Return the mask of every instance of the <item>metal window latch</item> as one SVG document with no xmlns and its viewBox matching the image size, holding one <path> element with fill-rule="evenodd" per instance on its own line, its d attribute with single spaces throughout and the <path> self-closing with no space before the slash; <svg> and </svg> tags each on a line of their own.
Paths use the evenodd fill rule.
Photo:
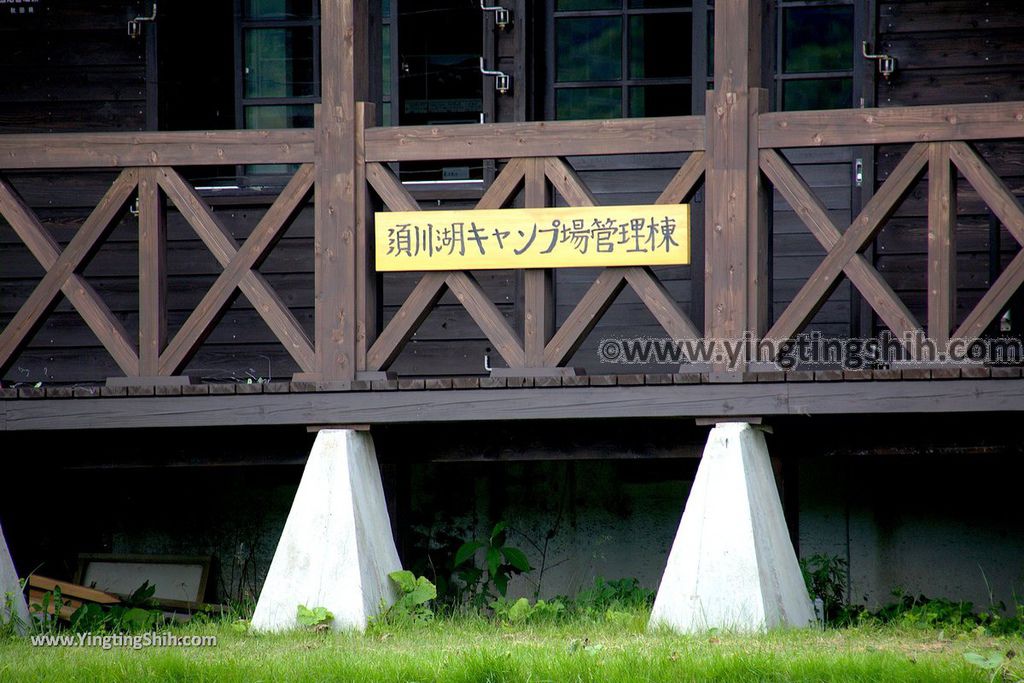
<svg viewBox="0 0 1024 683">
<path fill-rule="evenodd" d="M 495 88 L 498 93 L 503 95 L 509 93 L 512 87 L 512 77 L 504 72 L 496 70 L 489 70 L 485 68 L 484 58 L 480 57 L 479 62 L 480 74 L 487 76 L 491 76 L 495 77 Z"/>
<path fill-rule="evenodd" d="M 855 186 L 859 187 L 863 186 L 864 176 L 864 164 L 862 158 L 856 158 L 854 164 L 854 176 Z"/>
<path fill-rule="evenodd" d="M 877 60 L 879 73 L 886 79 L 890 78 L 895 71 L 896 67 L 896 58 L 887 54 L 870 54 L 868 51 L 868 44 L 865 40 L 862 44 L 862 54 L 865 59 Z"/>
<path fill-rule="evenodd" d="M 144 22 L 155 22 L 157 17 L 157 4 L 155 1 L 152 6 L 152 10 L 150 16 L 137 16 L 128 22 L 128 33 L 131 38 L 138 38 L 141 33 L 141 24 Z"/>
<path fill-rule="evenodd" d="M 495 13 L 495 23 L 499 30 L 505 30 L 511 23 L 511 10 L 505 8 L 501 6 L 489 6 L 486 4 L 486 0 L 480 0 L 480 8 L 485 11 L 490 11 Z"/>
</svg>

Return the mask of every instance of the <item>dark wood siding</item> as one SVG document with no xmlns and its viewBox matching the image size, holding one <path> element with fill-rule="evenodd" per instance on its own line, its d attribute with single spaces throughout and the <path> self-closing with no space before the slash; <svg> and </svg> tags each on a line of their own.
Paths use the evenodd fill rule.
<svg viewBox="0 0 1024 683">
<path fill-rule="evenodd" d="M 897 58 L 897 72 L 890 80 L 878 79 L 877 100 L 879 106 L 951 104 L 1024 100 L 1024 14 L 1016 0 L 991 0 L 986 2 L 910 0 L 896 3 L 879 3 L 878 49 Z M 958 184 L 957 258 L 958 274 L 956 324 L 962 321 L 1019 248 L 1004 228 L 993 229 L 990 212 L 970 185 L 961 177 Z M 927 178 L 921 180 L 877 239 L 876 265 L 922 324 L 926 320 Z M 1024 144 L 1014 141 L 979 144 L 975 147 L 1018 197 L 1024 196 Z M 884 181 L 908 148 L 901 146 L 882 146 L 877 153 L 878 182 Z M 1000 235 L 993 241 L 992 232 Z"/>
</svg>

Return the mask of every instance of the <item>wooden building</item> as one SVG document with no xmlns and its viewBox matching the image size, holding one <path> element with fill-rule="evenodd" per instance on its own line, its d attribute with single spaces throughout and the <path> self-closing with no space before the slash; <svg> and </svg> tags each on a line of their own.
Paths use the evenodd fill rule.
<svg viewBox="0 0 1024 683">
<path fill-rule="evenodd" d="M 221 464 L 233 474 L 215 479 L 225 490 L 302 462 L 309 426 L 369 425 L 386 464 L 400 539 L 410 503 L 428 461 L 482 476 L 475 490 L 500 509 L 502 478 L 479 463 L 534 460 L 540 468 L 626 458 L 630 478 L 689 477 L 708 420 L 748 417 L 771 424 L 794 538 L 814 547 L 840 548 L 842 540 L 803 542 L 801 496 L 834 504 L 810 479 L 850 484 L 849 463 L 822 471 L 813 458 L 830 454 L 871 465 L 862 486 L 887 472 L 920 473 L 942 491 L 974 457 L 992 471 L 1016 471 L 1022 440 L 1003 420 L 1024 409 L 1020 362 L 808 364 L 789 370 L 754 360 L 740 364 L 602 363 L 599 342 L 608 339 L 788 339 L 813 332 L 843 340 L 918 333 L 936 341 L 1021 337 L 1024 227 L 1024 17 L 1013 0 L 716 0 L 504 0 L 499 8 L 468 0 L 226 0 L 211 2 L 0 0 L 0 453 L 17 477 L 0 511 L 18 565 L 118 547 L 103 521 L 76 522 L 73 534 L 39 530 L 67 512 L 65 500 L 36 518 L 23 515 L 30 501 L 55 489 L 74 500 L 78 481 L 98 495 L 111 481 L 134 492 L 190 489 L 192 474 L 161 476 L 174 464 L 193 474 Z M 684 203 L 692 206 L 691 264 L 682 266 L 377 273 L 373 256 L 374 211 Z"/>
</svg>

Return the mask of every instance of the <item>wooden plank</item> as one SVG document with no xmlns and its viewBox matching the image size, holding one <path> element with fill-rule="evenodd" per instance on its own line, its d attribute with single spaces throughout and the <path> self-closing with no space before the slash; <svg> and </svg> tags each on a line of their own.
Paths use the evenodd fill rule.
<svg viewBox="0 0 1024 683">
<path fill-rule="evenodd" d="M 759 118 L 759 143 L 761 148 L 818 147 L 823 146 L 892 144 L 899 143 L 1014 138 L 1024 136 L 1024 102 L 1002 102 L 995 103 L 852 109 L 839 110 L 766 113 Z"/>
<path fill-rule="evenodd" d="M 372 129 L 367 135 L 367 160 L 383 162 L 404 161 L 431 161 L 465 159 L 593 155 L 690 151 L 704 148 L 704 121 L 702 116 L 686 116 L 582 121 L 555 121 L 452 125 L 448 126 L 398 126 Z"/>
<path fill-rule="evenodd" d="M 764 88 L 752 88 L 748 99 L 747 154 L 746 178 L 747 184 L 747 284 L 748 288 L 747 303 L 747 329 L 755 338 L 761 338 L 769 323 L 769 310 L 772 284 L 769 280 L 771 244 L 772 194 L 767 184 L 763 182 L 759 166 L 757 121 L 760 113 L 770 111 L 768 91 Z"/>
<path fill-rule="evenodd" d="M 696 190 L 700 181 L 704 177 L 706 164 L 704 151 L 693 151 L 654 203 L 658 204 L 672 204 L 681 203 L 690 199 L 692 195 Z"/>
<path fill-rule="evenodd" d="M 137 172 L 133 169 L 126 169 L 121 173 L 68 245 L 61 253 L 26 301 L 0 334 L 0 369 L 6 369 L 19 351 L 55 304 L 57 295 L 74 272 L 84 267 L 118 218 L 124 213 L 126 203 L 137 186 Z"/>
<path fill-rule="evenodd" d="M 831 251 L 843 236 L 831 220 L 825 207 L 792 166 L 776 150 L 762 150 L 760 154 L 761 168 L 779 193 L 784 197 L 813 235 L 827 252 Z M 919 324 L 883 277 L 862 254 L 856 252 L 844 270 L 846 274 L 888 327 L 900 338 L 919 329 Z"/>
<path fill-rule="evenodd" d="M 611 305 L 626 284 L 624 268 L 604 268 L 560 327 L 555 333 L 545 349 L 545 366 L 558 367 L 563 365 L 571 358 Z"/>
<path fill-rule="evenodd" d="M 957 284 L 956 271 L 956 244 L 955 233 L 957 221 L 956 198 L 956 175 L 952 172 L 949 143 L 932 143 L 929 147 L 928 186 L 928 232 L 927 237 L 928 259 L 928 336 L 941 346 L 948 342 L 956 309 Z"/>
<path fill-rule="evenodd" d="M 433 309 L 447 288 L 446 282 L 447 272 L 429 272 L 424 274 L 400 308 L 375 341 L 367 352 L 367 370 L 385 370 L 394 362 L 404 346 Z"/>
<path fill-rule="evenodd" d="M 138 198 L 139 226 L 138 248 L 139 254 L 139 375 L 150 377 L 160 374 L 160 355 L 165 348 L 167 329 L 167 272 L 166 261 L 167 241 L 165 204 L 160 192 L 157 174 L 152 168 L 139 170 Z"/>
<path fill-rule="evenodd" d="M 586 207 L 598 205 L 598 201 L 570 164 L 564 159 L 557 157 L 549 157 L 544 161 L 545 167 L 545 172 L 555 189 L 563 198 L 569 206 L 577 207 L 582 206 Z"/>
<path fill-rule="evenodd" d="M 999 219 L 1018 243 L 1024 246 L 1024 210 L 1014 194 L 985 161 L 967 143 L 958 141 L 949 144 L 950 158 L 985 203 Z"/>
<path fill-rule="evenodd" d="M 771 339 L 788 339 L 793 337 L 814 315 L 838 284 L 838 277 L 856 254 L 871 240 L 905 194 L 923 171 L 927 162 L 927 144 L 917 144 L 907 154 L 887 180 L 869 201 L 853 223 L 831 249 L 810 278 L 779 317 L 766 336 Z"/>
<path fill-rule="evenodd" d="M 367 185 L 365 155 L 365 131 L 368 126 L 372 126 L 375 120 L 375 104 L 359 101 L 356 106 L 355 125 L 354 167 L 355 219 L 355 316 L 356 320 L 355 359 L 357 372 L 366 370 L 366 353 L 378 333 L 381 313 L 379 300 L 382 278 L 376 272 L 373 234 L 371 230 L 372 207 Z"/>
<path fill-rule="evenodd" d="M 523 273 L 524 297 L 523 301 L 525 366 L 530 367 L 544 367 L 544 348 L 552 334 L 555 322 L 554 291 L 552 271 L 548 269 L 525 269 Z M 546 158 L 531 158 L 524 160 L 526 170 L 524 179 L 525 201 L 526 208 L 544 208 L 547 203 L 547 189 Z"/>
<path fill-rule="evenodd" d="M 366 179 L 389 211 L 416 211 L 420 209 L 418 203 L 395 176 L 389 168 L 379 163 L 367 163 L 365 167 Z"/>
<path fill-rule="evenodd" d="M 368 18 L 366 0 L 321 0 L 321 102 L 316 120 L 317 136 L 316 161 L 317 172 L 315 205 L 316 211 L 316 239 L 315 262 L 316 320 L 315 327 L 316 371 L 322 381 L 354 380 L 356 369 L 356 319 L 358 290 L 356 284 L 356 146 L 356 103 L 367 99 L 367 30 Z"/>
<path fill-rule="evenodd" d="M 495 305 L 482 290 L 472 274 L 464 272 L 448 272 L 445 282 L 477 323 L 498 352 L 510 367 L 523 367 L 525 363 L 525 352 L 515 332 Z"/>
<path fill-rule="evenodd" d="M 179 329 L 159 359 L 159 373 L 169 375 L 179 372 L 188 362 L 197 349 L 209 336 L 217 322 L 230 304 L 244 276 L 258 267 L 279 239 L 293 217 L 310 193 L 315 175 L 312 164 L 303 164 L 298 170 L 240 248 L 235 253 L 203 298 Z"/>
<path fill-rule="evenodd" d="M 662 283 L 649 267 L 628 267 L 623 270 L 626 280 L 647 308 L 672 339 L 697 339 L 702 336 Z"/>
<path fill-rule="evenodd" d="M 412 400 L 401 391 L 313 393 L 101 398 L 77 401 L 70 412 L 67 399 L 6 400 L 1 403 L 6 412 L 6 431 L 280 425 L 449 423 L 457 421 L 600 419 L 760 415 L 889 415 L 909 413 L 947 414 L 987 412 L 1024 413 L 1024 381 L 1014 367 L 1016 377 L 1003 379 L 967 379 L 922 381 L 739 383 L 653 385 L 639 386 L 578 386 L 559 389 L 503 388 L 473 390 L 471 397 L 463 390 L 435 391 Z M 493 383 L 485 377 L 480 385 Z"/>
<path fill-rule="evenodd" d="M 299 366 L 306 372 L 312 371 L 315 363 L 313 346 L 305 332 L 287 306 L 261 273 L 250 270 L 241 277 L 240 287 L 242 291 Z M 165 193 L 193 228 L 221 266 L 227 268 L 239 249 L 233 237 L 193 188 L 172 169 L 159 169 L 158 179 Z"/>
<path fill-rule="evenodd" d="M 313 131 L 301 129 L 259 130 L 169 132 L 19 134 L 0 135 L 0 169 L 93 168 L 110 168 L 197 165 L 224 165 L 270 163 L 304 163 L 313 161 Z"/>
<path fill-rule="evenodd" d="M 501 209 L 511 200 L 520 183 L 524 181 L 527 168 L 525 160 L 521 159 L 512 159 L 498 175 L 478 202 L 474 208 L 478 210 Z"/>
<path fill-rule="evenodd" d="M 126 376 L 138 374 L 139 362 L 135 347 L 122 323 L 102 300 L 96 290 L 79 274 L 73 273 L 62 287 L 62 291 Z M 0 213 L 44 269 L 49 270 L 54 266 L 60 256 L 60 247 L 31 210 L 8 182 L 0 176 Z"/>
</svg>

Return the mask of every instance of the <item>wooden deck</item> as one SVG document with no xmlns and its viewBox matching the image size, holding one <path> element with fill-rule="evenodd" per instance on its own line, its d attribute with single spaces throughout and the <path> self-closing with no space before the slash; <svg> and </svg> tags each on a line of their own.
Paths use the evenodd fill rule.
<svg viewBox="0 0 1024 683">
<path fill-rule="evenodd" d="M 189 386 L 145 386 L 116 388 L 95 386 L 0 389 L 0 431 L 297 425 L 375 425 L 423 422 L 460 422 L 563 419 L 780 417 L 797 416 L 976 413 L 1012 413 L 1024 411 L 1024 382 L 1020 368 L 977 368 L 972 371 L 938 370 L 837 371 L 760 373 L 740 383 L 713 383 L 703 374 L 618 375 L 562 378 L 456 378 L 354 382 L 346 389 L 325 390 L 309 382 L 274 382 L 262 384 L 212 384 Z"/>
<path fill-rule="evenodd" d="M 325 73 L 315 128 L 307 130 L 33 134 L 0 135 L 0 212 L 17 242 L 43 271 L 17 302 L 11 297 L 0 334 L 0 374 L 19 388 L 0 389 L 5 429 L 41 428 L 49 405 L 68 408 L 67 398 L 101 398 L 82 412 L 95 421 L 104 408 L 145 421 L 157 395 L 172 405 L 216 404 L 210 394 L 261 405 L 272 421 L 272 403 L 307 405 L 310 422 L 337 399 L 358 423 L 405 419 L 410 396 L 426 397 L 426 417 L 465 403 L 466 389 L 493 409 L 519 390 L 532 397 L 560 395 L 561 416 L 604 416 L 610 391 L 625 411 L 644 391 L 666 396 L 673 415 L 740 415 L 795 411 L 791 397 L 812 387 L 836 400 L 848 391 L 847 411 L 863 400 L 906 412 L 934 410 L 919 395 L 919 381 L 952 387 L 946 410 L 973 410 L 1017 383 L 1021 369 L 979 367 L 867 371 L 757 372 L 754 363 L 702 374 L 567 375 L 575 355 L 625 290 L 637 299 L 621 330 L 644 317 L 672 339 L 789 339 L 806 331 L 844 279 L 852 284 L 869 309 L 867 317 L 898 336 L 918 333 L 940 342 L 985 336 L 1024 282 L 1024 251 L 1018 251 L 976 300 L 958 302 L 957 187 L 971 185 L 974 203 L 985 208 L 1014 241 L 1024 246 L 1024 210 L 986 146 L 1024 140 L 1024 101 L 794 112 L 769 112 L 757 60 L 761 3 L 737 1 L 715 12 L 715 89 L 707 94 L 707 115 L 599 121 L 562 121 L 378 128 L 366 94 L 365 26 L 351 3 L 322 0 Z M 651 267 L 609 268 L 577 276 L 571 297 L 553 297 L 555 271 L 532 269 L 490 282 L 470 271 L 407 273 L 401 293 L 387 292 L 373 264 L 373 210 L 430 210 L 395 174 L 393 163 L 474 159 L 495 162 L 495 176 L 474 200 L 477 209 L 601 204 L 581 169 L 590 157 L 656 157 L 667 166 L 651 202 L 674 205 L 704 194 L 703 226 L 694 232 L 694 266 L 687 271 L 688 301 Z M 237 299 L 248 300 L 247 327 L 239 325 L 230 340 L 259 325 L 260 340 L 289 362 L 294 382 L 176 384 Z M 895 145 L 892 162 L 858 214 L 839 219 L 795 161 L 807 149 Z M 191 180 L 187 169 L 261 163 L 292 164 L 295 172 L 264 213 L 239 232 Z M 66 349 L 98 339 L 110 367 L 132 386 L 119 389 L 25 373 L 8 374 L 42 328 L 59 334 L 71 314 L 82 319 Z M 919 209 L 925 218 L 925 303 L 912 311 L 885 271 L 866 255 L 918 183 L 925 186 Z M 488 359 L 474 368 L 435 371 L 429 358 L 414 377 L 385 378 L 441 305 L 458 310 L 458 324 L 474 328 Z M 62 241 L 15 181 L 20 173 L 90 172 L 104 183 L 87 219 Z M 811 250 L 823 253 L 807 277 L 786 276 L 796 289 L 771 312 L 776 275 L 770 265 L 772 192 L 807 232 Z M 189 284 L 197 294 L 169 315 L 170 223 L 190 236 L 215 271 Z M 86 269 L 116 231 L 122 246 L 117 274 L 121 308 L 114 308 Z M 315 217 L 273 278 L 260 269 L 274 258 L 286 230 L 302 215 Z M 308 263 L 310 300 L 301 316 L 281 281 Z M 45 328 L 63 296 L 74 310 L 60 309 L 61 325 Z M 52 424 L 96 427 L 73 415 Z M 484 376 L 491 359 L 505 378 Z M 32 280 L 30 266 L 16 275 L 20 282 Z M 496 420 L 524 415 L 508 407 Z M 230 424 L 228 408 L 210 412 Z M 131 209 L 138 224 L 119 224 Z M 240 339 L 237 354 L 251 351 Z"/>
</svg>

